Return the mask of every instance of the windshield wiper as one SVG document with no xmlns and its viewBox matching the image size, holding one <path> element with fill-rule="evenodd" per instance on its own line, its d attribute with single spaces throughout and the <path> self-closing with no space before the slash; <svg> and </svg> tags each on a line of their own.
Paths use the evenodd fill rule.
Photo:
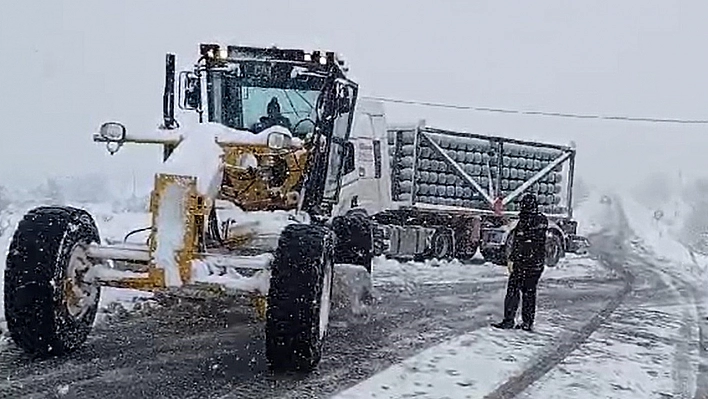
<svg viewBox="0 0 708 399">
<path fill-rule="evenodd" d="M 296 109 L 296 108 L 289 94 L 285 89 L 281 89 L 284 94 L 285 94 L 286 98 L 290 105 L 292 109 L 295 113 L 298 119 L 300 116 Z"/>
<path fill-rule="evenodd" d="M 303 94 L 296 90 L 294 91 L 310 108 L 311 109 L 315 108 L 313 106 L 307 99 Z"/>
</svg>

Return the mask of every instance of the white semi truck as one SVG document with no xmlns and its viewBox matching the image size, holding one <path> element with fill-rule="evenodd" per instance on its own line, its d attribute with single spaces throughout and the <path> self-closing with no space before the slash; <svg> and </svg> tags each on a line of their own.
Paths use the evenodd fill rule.
<svg viewBox="0 0 708 399">
<path fill-rule="evenodd" d="M 536 193 L 542 211 L 550 220 L 547 241 L 547 266 L 553 266 L 568 252 L 582 253 L 589 245 L 587 239 L 577 235 L 577 223 L 573 219 L 573 184 L 576 150 L 572 147 L 477 134 L 449 131 L 427 127 L 423 121 L 410 126 L 388 126 L 382 102 L 360 99 L 357 109 L 345 159 L 340 199 L 334 214 L 357 216 L 360 222 L 372 225 L 374 254 L 397 258 L 429 259 L 472 258 L 479 250 L 485 259 L 497 264 L 505 264 L 511 237 L 508 233 L 518 219 L 518 200 L 524 192 Z"/>
</svg>

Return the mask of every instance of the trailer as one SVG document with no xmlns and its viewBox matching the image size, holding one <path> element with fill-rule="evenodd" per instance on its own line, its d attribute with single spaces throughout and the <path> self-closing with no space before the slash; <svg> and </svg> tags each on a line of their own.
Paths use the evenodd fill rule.
<svg viewBox="0 0 708 399">
<path fill-rule="evenodd" d="M 498 264 L 505 264 L 511 237 L 509 233 L 518 219 L 518 201 L 523 193 L 530 192 L 537 196 L 541 210 L 549 219 L 546 265 L 553 266 L 568 252 L 583 253 L 589 245 L 587 239 L 577 235 L 577 222 L 573 220 L 573 186 L 576 152 L 574 147 L 479 134 L 446 130 L 426 126 L 424 121 L 409 126 L 387 126 L 382 103 L 362 100 L 358 105 L 345 161 L 342 191 L 338 211 L 340 215 L 363 214 L 372 221 L 375 253 L 395 258 L 432 259 L 470 259 L 479 251 L 486 260 Z"/>
</svg>

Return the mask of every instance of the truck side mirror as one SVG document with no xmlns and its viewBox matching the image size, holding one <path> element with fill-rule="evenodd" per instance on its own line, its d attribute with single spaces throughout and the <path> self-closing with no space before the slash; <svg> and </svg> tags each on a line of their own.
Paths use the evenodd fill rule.
<svg viewBox="0 0 708 399">
<path fill-rule="evenodd" d="M 347 114 L 351 112 L 351 102 L 349 98 L 347 97 L 341 97 L 343 98 L 338 98 L 338 114 L 343 115 L 343 114 Z"/>
<path fill-rule="evenodd" d="M 336 103 L 336 110 L 338 115 L 343 115 L 352 112 L 352 93 L 350 93 L 351 88 L 347 86 L 342 84 L 337 88 Z"/>
<path fill-rule="evenodd" d="M 180 108 L 186 110 L 197 110 L 201 109 L 201 81 L 198 75 L 191 72 L 184 71 L 179 73 L 180 79 L 179 83 L 180 89 Z"/>
</svg>

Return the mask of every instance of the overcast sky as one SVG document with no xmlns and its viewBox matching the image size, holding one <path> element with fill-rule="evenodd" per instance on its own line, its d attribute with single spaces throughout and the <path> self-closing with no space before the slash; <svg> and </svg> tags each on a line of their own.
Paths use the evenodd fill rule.
<svg viewBox="0 0 708 399">
<path fill-rule="evenodd" d="M 47 175 L 119 170 L 129 174 L 159 160 L 159 149 L 124 149 L 112 158 L 89 138 L 103 120 L 121 120 L 131 129 L 151 129 L 160 122 L 165 52 L 177 52 L 179 66 L 194 62 L 199 42 L 218 41 L 224 43 L 332 49 L 345 55 L 363 94 L 484 106 L 582 113 L 708 119 L 708 57 L 706 51 L 708 4 L 705 0 L 685 1 L 654 0 L 419 1 L 404 0 L 310 1 L 144 1 L 140 0 L 12 1 L 0 0 L 0 125 L 0 178 L 7 182 L 33 181 Z M 490 114 L 388 105 L 389 120 L 400 122 L 424 119 L 431 125 L 563 143 L 575 140 L 578 146 L 578 172 L 591 182 L 632 181 L 657 171 L 677 175 L 707 174 L 708 127 L 557 119 Z"/>
</svg>

